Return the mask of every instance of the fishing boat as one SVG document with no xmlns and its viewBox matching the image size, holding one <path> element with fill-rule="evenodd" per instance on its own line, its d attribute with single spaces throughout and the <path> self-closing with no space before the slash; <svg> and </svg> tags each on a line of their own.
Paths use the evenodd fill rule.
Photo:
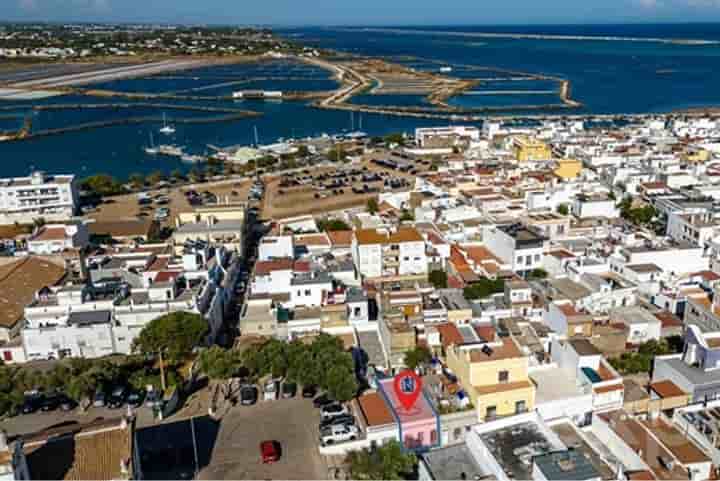
<svg viewBox="0 0 720 481">
<path fill-rule="evenodd" d="M 158 153 L 162 155 L 179 157 L 185 154 L 183 148 L 175 145 L 168 144 L 158 145 Z"/>
<path fill-rule="evenodd" d="M 166 135 L 168 135 L 172 134 L 176 132 L 176 129 L 172 126 L 167 124 L 166 117 L 165 113 L 163 113 L 163 126 L 160 130 L 160 132 Z"/>
<path fill-rule="evenodd" d="M 186 154 L 182 154 L 180 158 L 182 162 L 187 163 L 193 164 L 200 163 L 206 160 L 206 157 L 201 155 Z"/>
</svg>

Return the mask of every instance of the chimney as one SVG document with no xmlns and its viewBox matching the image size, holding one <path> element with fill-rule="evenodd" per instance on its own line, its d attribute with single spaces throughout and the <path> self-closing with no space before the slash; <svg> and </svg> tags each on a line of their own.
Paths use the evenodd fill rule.
<svg viewBox="0 0 720 481">
<path fill-rule="evenodd" d="M 123 415 L 121 422 L 121 429 L 125 430 L 127 429 L 129 424 L 128 422 L 128 418 L 124 416 Z"/>
<path fill-rule="evenodd" d="M 3 429 L 1 430 L 0 431 L 0 452 L 2 452 L 9 451 L 8 440 L 7 432 Z"/>
</svg>

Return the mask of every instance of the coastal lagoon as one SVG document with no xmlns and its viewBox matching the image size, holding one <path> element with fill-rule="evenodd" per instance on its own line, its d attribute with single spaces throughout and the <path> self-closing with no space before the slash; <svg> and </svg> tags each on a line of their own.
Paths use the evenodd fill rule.
<svg viewBox="0 0 720 481">
<path fill-rule="evenodd" d="M 362 56 L 382 56 L 419 70 L 439 72 L 440 67 L 453 69 L 446 75 L 487 80 L 470 91 L 449 100 L 450 105 L 468 108 L 505 105 L 537 105 L 560 102 L 557 95 L 537 92 L 558 90 L 558 82 L 526 79 L 506 81 L 512 71 L 569 79 L 573 98 L 583 104 L 583 108 L 549 111 L 554 114 L 637 113 L 661 113 L 696 107 L 720 106 L 720 45 L 713 43 L 693 45 L 655 41 L 591 40 L 574 38 L 592 35 L 657 39 L 691 39 L 720 41 L 720 25 L 700 25 L 520 27 L 439 27 L 418 32 L 405 29 L 286 29 L 277 33 L 313 46 L 334 49 Z M 309 65 L 281 61 L 252 64 L 221 65 L 149 77 L 94 84 L 87 88 L 135 92 L 166 93 L 201 97 L 205 100 L 151 100 L 167 106 L 161 109 L 142 106 L 148 100 L 67 96 L 31 101 L 0 100 L 0 131 L 15 129 L 30 115 L 34 131 L 88 122 L 144 117 L 155 118 L 148 122 L 96 128 L 11 142 L 0 142 L 0 176 L 26 175 L 35 167 L 54 173 L 75 173 L 82 176 L 100 172 L 126 177 L 133 172 L 187 170 L 191 167 L 175 158 L 148 156 L 143 150 L 151 141 L 183 145 L 189 153 L 205 153 L 210 145 L 223 146 L 253 143 L 255 126 L 261 143 L 272 143 L 281 138 L 343 133 L 359 126 L 358 113 L 351 119 L 349 112 L 315 109 L 306 101 L 235 101 L 228 98 L 233 91 L 245 89 L 296 91 L 325 91 L 338 87 L 328 71 Z M 369 114 L 362 114 L 362 129 L 372 136 L 401 131 L 412 132 L 415 127 L 448 124 L 444 121 Z M 222 122 L 184 124 L 179 120 L 218 116 L 214 113 L 173 109 L 172 104 L 258 111 L 262 116 Z M 422 95 L 366 95 L 352 99 L 353 104 L 427 106 Z M 83 104 L 111 104 L 138 105 L 134 107 L 35 111 L 33 105 Z M 473 37 L 470 33 L 486 32 L 505 33 L 510 32 L 567 36 L 563 39 Z M 163 113 L 177 130 L 171 137 L 159 134 Z M 484 91 L 512 90 L 513 94 L 481 95 Z"/>
</svg>

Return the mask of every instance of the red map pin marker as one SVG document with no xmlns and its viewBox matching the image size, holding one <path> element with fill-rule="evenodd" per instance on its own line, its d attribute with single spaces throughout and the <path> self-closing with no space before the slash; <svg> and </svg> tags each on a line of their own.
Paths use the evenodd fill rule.
<svg viewBox="0 0 720 481">
<path fill-rule="evenodd" d="M 406 411 L 409 411 L 415 404 L 420 395 L 422 388 L 422 379 L 412 370 L 404 370 L 395 376 L 393 385 L 396 396 Z"/>
</svg>

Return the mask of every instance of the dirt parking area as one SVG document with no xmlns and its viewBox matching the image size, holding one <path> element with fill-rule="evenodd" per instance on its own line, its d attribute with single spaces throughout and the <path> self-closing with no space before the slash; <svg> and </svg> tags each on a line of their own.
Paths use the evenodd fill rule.
<svg viewBox="0 0 720 481">
<path fill-rule="evenodd" d="M 360 207 L 364 207 L 369 199 L 378 197 L 378 193 L 408 190 L 413 187 L 416 175 L 427 170 L 429 164 L 417 162 L 415 174 L 384 167 L 371 161 L 372 156 L 368 156 L 359 164 L 346 165 L 335 168 L 310 168 L 290 176 L 266 178 L 266 192 L 262 207 L 262 217 L 266 219 L 279 219 L 308 214 L 316 214 Z M 300 180 L 303 185 L 287 185 L 287 180 Z M 343 172 L 348 172 L 347 177 L 341 178 L 331 177 Z M 363 180 L 364 175 L 371 177 L 378 176 L 377 180 Z M 359 192 L 366 186 L 370 188 L 369 192 Z M 397 183 L 394 187 L 385 181 Z"/>
<path fill-rule="evenodd" d="M 190 212 L 194 209 L 184 194 L 188 191 L 193 190 L 199 193 L 209 192 L 215 195 L 218 201 L 243 202 L 247 201 L 252 181 L 245 179 L 238 179 L 211 183 L 195 184 L 180 186 L 172 186 L 145 192 L 149 197 L 153 199 L 152 203 L 143 206 L 138 204 L 138 194 L 134 193 L 108 198 L 93 211 L 84 216 L 88 219 L 94 219 L 100 222 L 122 219 L 146 218 L 152 220 L 156 209 L 162 207 L 169 208 L 169 216 L 161 222 L 161 226 L 174 227 L 174 219 L 176 215 L 185 212 Z M 166 197 L 167 203 L 157 200 Z"/>
<path fill-rule="evenodd" d="M 253 406 L 237 406 L 223 417 L 209 464 L 199 474 L 199 479 L 327 479 L 328 475 L 327 467 L 318 449 L 318 435 L 319 411 L 313 407 L 311 400 L 298 397 L 291 399 L 282 399 L 275 401 L 259 402 Z M 262 464 L 259 444 L 265 440 L 274 440 L 281 444 L 281 456 L 278 462 L 270 464 Z"/>
</svg>

